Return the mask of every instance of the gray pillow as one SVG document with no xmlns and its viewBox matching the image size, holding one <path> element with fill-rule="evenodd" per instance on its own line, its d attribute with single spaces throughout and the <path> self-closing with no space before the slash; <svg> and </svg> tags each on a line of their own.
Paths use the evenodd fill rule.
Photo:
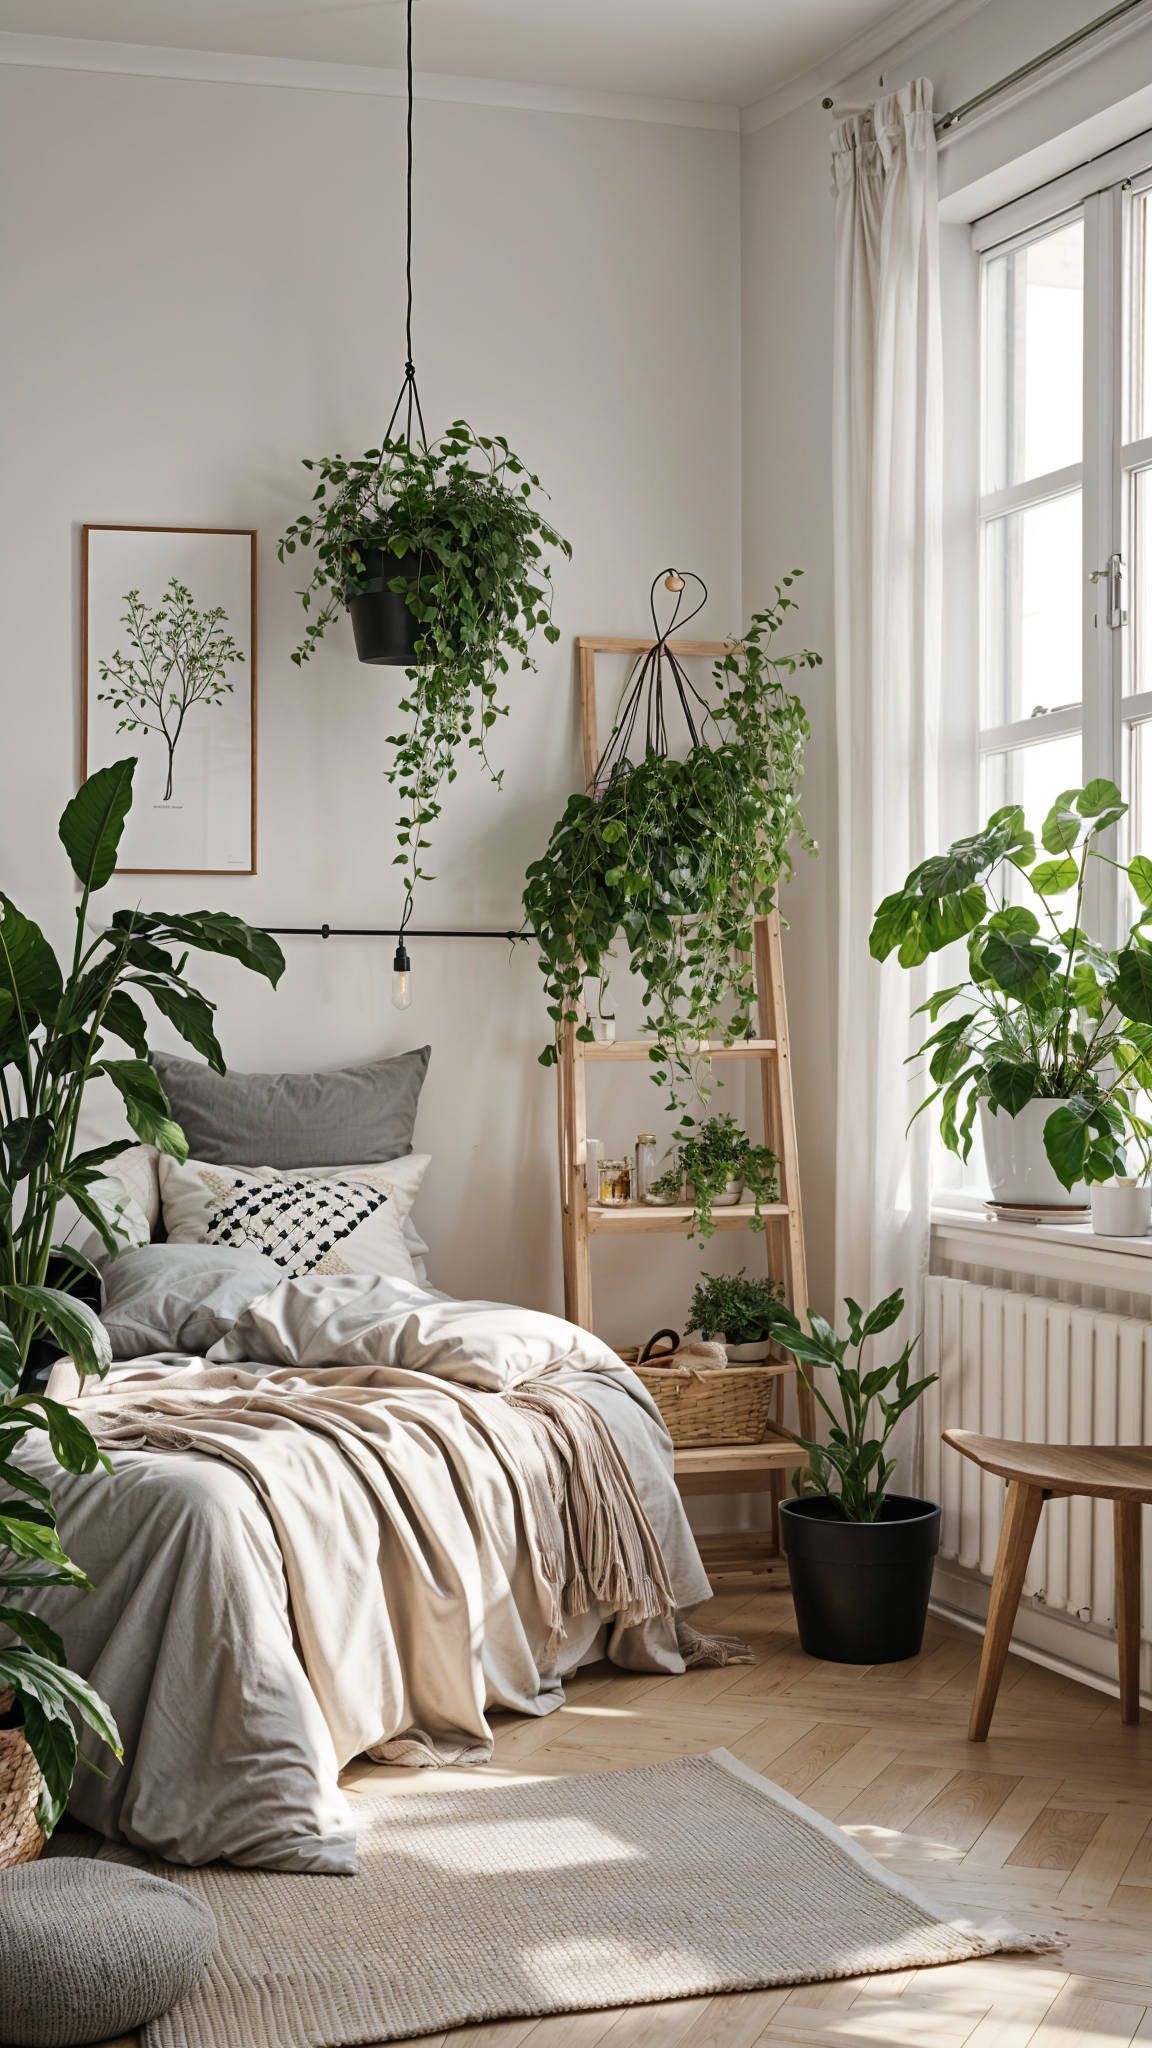
<svg viewBox="0 0 1152 2048">
<path fill-rule="evenodd" d="M 428 1046 L 394 1058 L 326 1073 L 264 1075 L 229 1072 L 222 1077 L 204 1064 L 157 1051 L 149 1055 L 169 1102 L 172 1116 L 185 1133 L 191 1156 L 206 1163 L 282 1168 L 383 1163 L 412 1152 L 417 1107 L 432 1048 Z"/>
<path fill-rule="evenodd" d="M 133 1359 L 156 1352 L 179 1351 L 202 1357 L 220 1337 L 228 1333 L 246 1306 L 280 1284 L 284 1274 L 272 1260 L 252 1250 L 213 1245 L 154 1244 L 124 1252 L 119 1257 L 99 1262 L 106 1300 L 101 1314 L 115 1360 Z"/>
</svg>

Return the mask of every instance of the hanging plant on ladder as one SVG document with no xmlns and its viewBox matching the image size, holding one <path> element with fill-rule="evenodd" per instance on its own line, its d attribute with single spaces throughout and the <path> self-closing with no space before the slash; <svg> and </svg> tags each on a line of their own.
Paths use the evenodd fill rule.
<svg viewBox="0 0 1152 2048">
<path fill-rule="evenodd" d="M 669 1088 L 669 1109 L 684 1108 L 686 1087 L 705 1099 L 711 1090 L 697 1048 L 719 1032 L 726 1044 L 753 1033 L 752 919 L 774 907 L 778 882 L 791 874 L 793 837 L 811 855 L 818 850 L 803 825 L 797 787 L 809 725 L 800 699 L 786 689 L 783 677 L 821 664 L 819 654 L 772 655 L 770 644 L 796 600 L 786 595 L 799 571 L 784 577 L 772 604 L 755 615 L 742 641 L 731 641 L 714 667 L 709 700 L 696 690 L 668 645 L 683 599 L 684 573 L 669 569 L 664 581 L 676 600 L 672 618 L 661 634 L 656 615 L 657 576 L 649 594 L 656 640 L 626 684 L 616 723 L 591 788 L 571 797 L 542 858 L 528 866 L 523 906 L 539 946 L 555 1036 L 540 1055 L 542 1065 L 557 1064 L 565 1028 L 572 1023 L 580 1040 L 594 1038 L 579 1009 L 586 979 L 607 980 L 613 945 L 622 931 L 654 1037 L 649 1054 L 655 1082 Z M 691 741 L 684 759 L 669 752 L 664 683 L 667 666 Z M 637 762 L 629 756 L 644 711 L 644 751 Z M 702 609 L 708 593 L 700 577 L 690 576 L 704 594 L 682 627 Z"/>
<path fill-rule="evenodd" d="M 555 643 L 548 547 L 570 558 L 571 549 L 532 500 L 540 481 L 510 449 L 504 437 L 478 435 L 464 420 L 455 420 L 437 441 L 427 441 L 412 353 L 412 0 L 407 0 L 407 350 L 402 387 L 381 445 L 352 460 L 341 455 L 304 460 L 318 480 L 311 507 L 289 526 L 278 547 L 281 562 L 299 550 L 316 554 L 310 581 L 299 594 L 310 622 L 292 658 L 299 666 L 312 657 L 326 629 L 348 608 L 360 662 L 405 668 L 409 686 L 399 705 L 408 729 L 388 737 L 395 753 L 386 773 L 403 800 L 395 864 L 407 869 L 403 925 L 408 924 L 416 882 L 431 879 L 420 866 L 428 829 L 440 815 L 442 786 L 456 777 L 456 752 L 463 741 L 477 751 L 496 786 L 503 780 L 486 755 L 489 730 L 506 711 L 497 683 L 517 654 L 523 670 L 535 667 L 528 645 L 537 626 Z"/>
</svg>

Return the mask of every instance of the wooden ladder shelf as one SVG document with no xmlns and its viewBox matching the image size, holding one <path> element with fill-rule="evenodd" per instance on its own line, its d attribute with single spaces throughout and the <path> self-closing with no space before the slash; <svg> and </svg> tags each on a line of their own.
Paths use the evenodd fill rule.
<svg viewBox="0 0 1152 2048">
<path fill-rule="evenodd" d="M 760 1066 L 765 1140 L 778 1160 L 780 1201 L 762 1207 L 770 1275 L 783 1281 L 786 1304 L 802 1317 L 808 1300 L 796 1139 L 778 913 L 754 919 L 754 962 L 760 1036 L 728 1045 L 700 1043 L 700 1052 L 715 1061 L 757 1061 Z M 593 1329 L 591 1251 L 593 1237 L 688 1232 L 692 1207 L 638 1204 L 602 1209 L 589 1199 L 587 1180 L 586 1068 L 604 1062 L 648 1062 L 650 1038 L 590 1044 L 577 1038 L 574 1024 L 565 1027 L 558 1073 L 559 1144 L 566 1317 L 581 1327 Z M 683 1496 L 766 1491 L 772 1499 L 772 1532 L 742 1532 L 698 1539 L 702 1557 L 714 1586 L 749 1577 L 787 1577 L 778 1547 L 776 1509 L 790 1472 L 808 1461 L 781 1423 L 783 1379 L 777 1379 L 778 1416 L 765 1443 L 675 1450 L 675 1478 Z M 655 644 L 651 639 L 577 637 L 586 786 L 592 788 L 599 762 L 595 669 L 596 652 L 643 653 Z M 720 1230 L 748 1229 L 752 1203 L 714 1209 L 713 1221 Z M 726 651 L 720 643 L 672 640 L 666 643 L 675 655 L 719 657 Z M 814 1403 L 805 1381 L 798 1377 L 797 1392 L 801 1434 L 814 1437 Z"/>
</svg>

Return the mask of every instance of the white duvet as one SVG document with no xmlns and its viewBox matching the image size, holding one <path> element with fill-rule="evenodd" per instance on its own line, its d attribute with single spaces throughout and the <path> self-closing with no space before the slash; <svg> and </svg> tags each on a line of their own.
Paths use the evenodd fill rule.
<svg viewBox="0 0 1152 2048">
<path fill-rule="evenodd" d="M 90 1594 L 56 1588 L 36 1605 L 63 1635 L 71 1662 L 112 1704 L 125 1746 L 122 1766 L 88 1734 L 85 1750 L 108 1776 L 78 1773 L 71 1808 L 100 1832 L 191 1865 L 219 1858 L 268 1869 L 346 1872 L 355 1869 L 354 1823 L 336 1776 L 349 1757 L 410 1736 L 422 1761 L 478 1761 L 490 1752 L 487 1709 L 545 1714 L 563 1703 L 562 1676 L 603 1654 L 634 1670 L 681 1671 L 673 1618 L 631 1624 L 603 1608 L 569 1618 L 558 1651 L 549 1637 L 514 1480 L 485 1427 L 485 1403 L 540 1375 L 580 1396 L 606 1421 L 661 1550 L 680 1613 L 710 1594 L 672 1476 L 672 1444 L 642 1385 L 598 1339 L 559 1319 L 493 1303 L 456 1301 L 402 1282 L 350 1275 L 287 1281 L 252 1304 L 203 1362 L 172 1357 L 134 1361 L 80 1395 L 70 1363 L 57 1367 L 51 1392 L 104 1413 L 187 1409 L 187 1388 L 198 1387 L 194 1427 L 177 1421 L 197 1447 L 112 1451 L 113 1475 L 66 1476 L 30 1445 L 25 1459 L 53 1487 L 64 1545 L 93 1581 Z"/>
</svg>

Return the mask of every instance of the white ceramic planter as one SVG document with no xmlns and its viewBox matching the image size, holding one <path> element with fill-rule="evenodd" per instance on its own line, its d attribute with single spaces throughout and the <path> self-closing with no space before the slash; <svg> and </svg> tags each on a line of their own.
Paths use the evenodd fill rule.
<svg viewBox="0 0 1152 2048">
<path fill-rule="evenodd" d="M 720 1206 L 732 1206 L 738 1204 L 743 1196 L 744 1184 L 742 1180 L 732 1180 L 726 1183 L 723 1193 L 713 1196 L 713 1208 Z"/>
<path fill-rule="evenodd" d="M 1089 1189 L 1085 1181 L 1075 1183 L 1071 1191 L 1063 1186 L 1048 1161 L 1042 1136 L 1047 1118 L 1063 1104 L 1055 1099 L 1033 1099 L 1013 1118 L 1002 1108 L 994 1112 L 983 1098 L 979 1105 L 987 1169 L 993 1202 L 1009 1204 L 1081 1208 L 1089 1203 Z"/>
<path fill-rule="evenodd" d="M 1139 1237 L 1147 1234 L 1152 1226 L 1152 1188 L 1124 1181 L 1093 1186 L 1091 1190 L 1092 1228 L 1095 1233 L 1115 1237 Z"/>
<path fill-rule="evenodd" d="M 771 1347 L 771 1341 L 766 1339 L 748 1343 L 725 1345 L 729 1365 L 739 1365 L 762 1364 L 767 1361 Z"/>
</svg>

